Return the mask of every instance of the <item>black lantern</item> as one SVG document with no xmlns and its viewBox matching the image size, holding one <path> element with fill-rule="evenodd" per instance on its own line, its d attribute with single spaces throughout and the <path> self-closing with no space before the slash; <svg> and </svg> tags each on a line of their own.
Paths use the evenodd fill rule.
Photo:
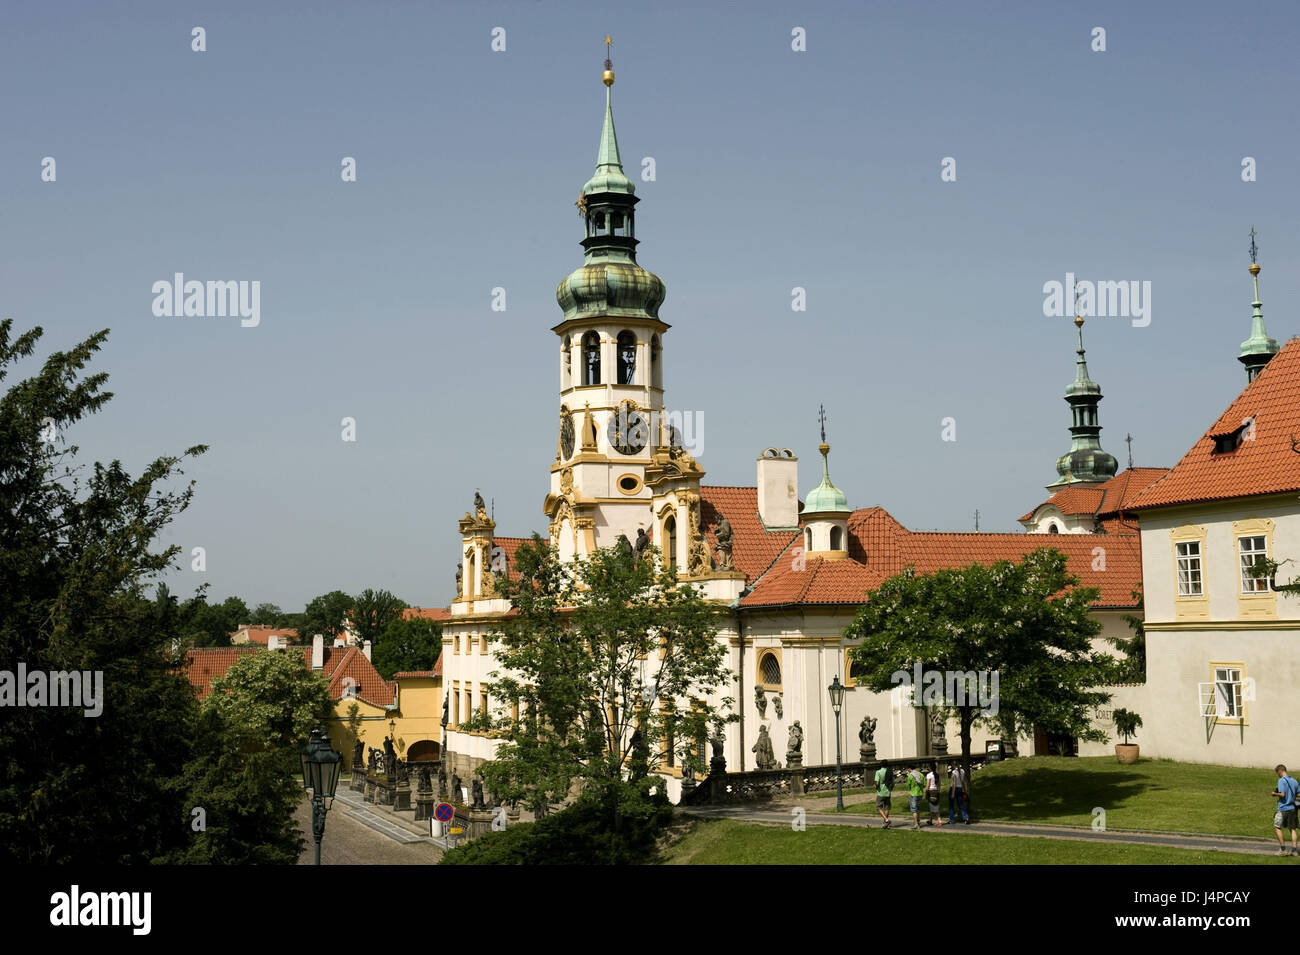
<svg viewBox="0 0 1300 955">
<path fill-rule="evenodd" d="M 303 774 L 303 787 L 312 792 L 313 830 L 315 845 L 315 864 L 320 865 L 321 846 L 325 825 L 325 817 L 333 801 L 341 774 L 341 755 L 330 747 L 324 727 L 318 725 L 312 732 L 309 742 L 301 748 L 300 752 Z"/>
<path fill-rule="evenodd" d="M 843 796 L 842 751 L 841 745 L 840 716 L 844 698 L 845 686 L 840 682 L 837 674 L 828 689 L 832 708 L 836 718 L 837 774 L 837 811 L 844 811 Z"/>
</svg>

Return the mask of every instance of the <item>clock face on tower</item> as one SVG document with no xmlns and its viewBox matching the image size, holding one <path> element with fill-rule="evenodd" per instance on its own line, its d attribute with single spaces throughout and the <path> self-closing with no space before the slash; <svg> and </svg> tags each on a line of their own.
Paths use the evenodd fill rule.
<svg viewBox="0 0 1300 955">
<path fill-rule="evenodd" d="M 649 428 L 645 420 L 630 402 L 624 402 L 616 410 L 608 425 L 607 434 L 610 445 L 622 454 L 637 454 L 647 446 L 649 439 Z"/>
<path fill-rule="evenodd" d="M 575 442 L 575 433 L 572 415 L 567 409 L 562 412 L 560 430 L 560 438 L 562 454 L 566 460 L 573 455 Z"/>
</svg>

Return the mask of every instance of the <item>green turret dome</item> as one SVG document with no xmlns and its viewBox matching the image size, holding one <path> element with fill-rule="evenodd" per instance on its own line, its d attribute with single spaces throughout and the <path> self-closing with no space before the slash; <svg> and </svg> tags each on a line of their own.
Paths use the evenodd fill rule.
<svg viewBox="0 0 1300 955">
<path fill-rule="evenodd" d="M 809 493 L 805 501 L 803 515 L 849 511 L 847 499 L 843 492 L 830 482 L 828 470 L 828 453 L 831 447 L 823 441 L 819 446 L 823 459 L 823 475 L 820 484 Z"/>
<path fill-rule="evenodd" d="M 659 320 L 658 310 L 665 297 L 665 285 L 659 277 L 639 266 L 636 261 L 635 206 L 638 202 L 633 184 L 623 172 L 612 112 L 613 68 L 607 59 L 604 78 L 607 89 L 606 106 L 595 173 L 584 186 L 577 204 L 586 224 L 586 236 L 583 241 L 585 263 L 558 284 L 555 296 L 566 321 L 582 318 L 614 317 Z"/>
</svg>

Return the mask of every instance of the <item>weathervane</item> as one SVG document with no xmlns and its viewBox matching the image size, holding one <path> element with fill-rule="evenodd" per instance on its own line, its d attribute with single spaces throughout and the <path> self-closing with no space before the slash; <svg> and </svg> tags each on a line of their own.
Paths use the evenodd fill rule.
<svg viewBox="0 0 1300 955">
<path fill-rule="evenodd" d="M 1257 257 L 1257 246 L 1255 240 L 1256 232 L 1252 223 L 1250 234 L 1251 238 L 1251 244 L 1249 249 L 1249 253 L 1253 264 L 1256 263 Z"/>
<path fill-rule="evenodd" d="M 819 418 L 821 434 L 821 441 L 824 445 L 826 441 L 825 425 L 826 417 L 823 405 L 819 405 Z"/>
<path fill-rule="evenodd" d="M 1132 444 L 1133 438 L 1131 434 L 1127 434 L 1125 439 L 1128 446 L 1128 467 L 1130 470 L 1133 466 L 1132 451 Z"/>
</svg>

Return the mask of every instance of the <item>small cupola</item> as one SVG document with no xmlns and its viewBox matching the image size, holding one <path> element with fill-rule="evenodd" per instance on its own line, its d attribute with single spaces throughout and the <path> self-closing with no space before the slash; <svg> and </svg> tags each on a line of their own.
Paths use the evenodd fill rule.
<svg viewBox="0 0 1300 955">
<path fill-rule="evenodd" d="M 823 473 L 821 481 L 806 497 L 802 514 L 804 526 L 804 547 L 806 555 L 831 559 L 847 558 L 848 530 L 847 521 L 851 512 L 845 494 L 832 483 L 829 477 L 828 458 L 830 447 L 825 438 L 825 414 L 823 406 L 819 411 L 822 438 L 819 449 L 823 459 Z"/>
</svg>

